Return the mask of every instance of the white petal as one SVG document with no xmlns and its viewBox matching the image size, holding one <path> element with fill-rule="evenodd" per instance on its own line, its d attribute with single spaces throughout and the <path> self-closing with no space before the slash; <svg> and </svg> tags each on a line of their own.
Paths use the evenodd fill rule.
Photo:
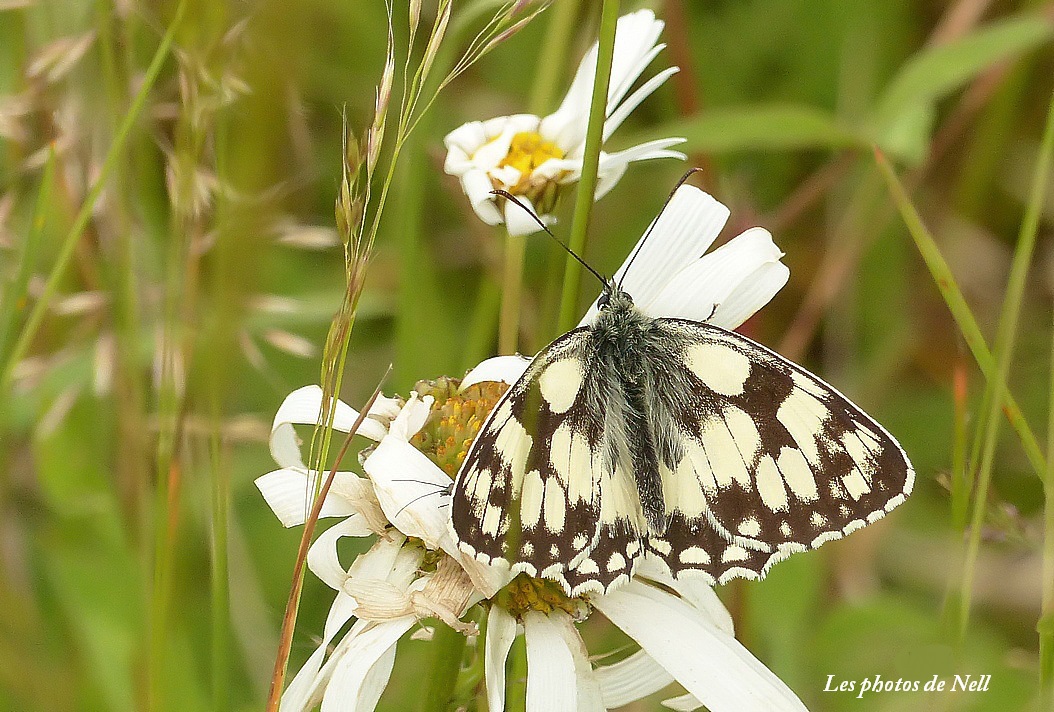
<svg viewBox="0 0 1054 712">
<path fill-rule="evenodd" d="M 337 552 L 337 548 L 339 539 L 350 536 L 364 536 L 372 533 L 364 526 L 362 517 L 354 515 L 347 519 L 332 526 L 322 533 L 310 546 L 307 557 L 307 563 L 310 570 L 320 579 L 335 590 L 340 590 L 346 576 L 346 571 L 340 563 Z"/>
<path fill-rule="evenodd" d="M 580 712 L 605 712 L 606 708 L 601 687 L 590 662 L 584 641 L 569 616 L 559 613 L 550 614 L 550 619 L 559 624 L 559 632 L 572 656 L 576 675 L 577 691 L 576 709 Z"/>
<path fill-rule="evenodd" d="M 500 606 L 492 605 L 488 614 L 485 647 L 485 672 L 488 706 L 489 712 L 503 712 L 505 701 L 505 667 L 508 655 L 516 636 L 516 620 Z"/>
<path fill-rule="evenodd" d="M 510 385 L 514 384 L 522 375 L 530 363 L 531 359 L 518 355 L 496 356 L 485 360 L 469 371 L 461 382 L 461 390 L 477 383 L 486 382 L 503 382 Z"/>
<path fill-rule="evenodd" d="M 490 176 L 485 170 L 473 167 L 461 175 L 461 182 L 462 188 L 469 200 L 474 212 L 487 224 L 492 225 L 502 224 L 502 214 L 496 203 L 496 197 L 491 193 L 493 186 Z"/>
<path fill-rule="evenodd" d="M 614 132 L 625 120 L 635 108 L 649 96 L 671 76 L 680 70 L 676 67 L 670 67 L 651 78 L 635 91 L 613 111 L 609 111 L 609 115 L 605 121 L 603 133 L 603 141 L 607 141 Z"/>
<path fill-rule="evenodd" d="M 667 567 L 649 555 L 638 564 L 637 575 L 653 580 L 675 591 L 683 598 L 709 617 L 712 623 L 721 630 L 731 636 L 734 635 L 733 619 L 712 587 L 699 577 L 686 577 L 676 578 L 671 575 Z"/>
<path fill-rule="evenodd" d="M 303 524 L 310 510 L 315 492 L 314 478 L 308 478 L 306 472 L 297 469 L 283 468 L 266 474 L 256 479 L 255 483 L 269 506 L 285 527 L 297 526 Z M 321 509 L 320 517 L 344 517 L 356 514 L 358 510 L 353 503 L 339 495 L 338 483 L 343 487 L 350 488 L 354 485 L 349 480 L 360 480 L 358 476 L 350 472 L 336 472 L 334 483 Z M 369 533 L 368 529 L 357 536 L 363 536 Z"/>
<path fill-rule="evenodd" d="M 510 235 L 517 236 L 527 236 L 543 230 L 530 214 L 533 213 L 537 215 L 545 224 L 552 223 L 552 215 L 539 215 L 532 202 L 528 197 L 522 195 L 517 198 L 528 211 L 508 200 L 504 206 L 505 225 Z"/>
<path fill-rule="evenodd" d="M 416 620 L 412 615 L 397 619 L 373 624 L 351 639 L 342 641 L 340 654 L 335 663 L 321 706 L 322 712 L 368 712 L 373 710 L 391 671 L 391 664 L 394 659 L 394 647 L 399 638 L 414 625 Z M 373 669 L 380 664 L 380 674 Z"/>
<path fill-rule="evenodd" d="M 432 549 L 442 548 L 455 557 L 458 550 L 452 539 L 447 524 L 448 517 L 447 510 L 441 507 L 444 493 L 453 482 L 443 471 L 422 453 L 407 442 L 394 437 L 384 439 L 363 463 L 364 468 L 374 484 L 381 506 L 389 520 L 403 533 L 420 538 Z"/>
<path fill-rule="evenodd" d="M 622 280 L 622 286 L 639 303 L 651 302 L 669 281 L 669 276 L 705 253 L 717 236 L 729 216 L 728 209 L 706 193 L 691 185 L 682 185 L 677 190 L 661 214 L 653 222 L 650 236 L 647 230 L 615 275 L 615 282 Z M 590 324 L 598 311 L 595 301 L 582 320 L 581 325 Z M 623 279 L 627 267 L 632 259 L 633 263 L 631 272 Z"/>
<path fill-rule="evenodd" d="M 483 122 L 473 121 L 462 125 L 447 134 L 442 141 L 449 151 L 457 150 L 462 153 L 471 156 L 489 140 Z"/>
<path fill-rule="evenodd" d="M 717 628 L 707 616 L 674 595 L 637 581 L 632 581 L 624 586 L 593 600 L 593 604 L 610 620 L 639 643 L 645 651 L 668 670 L 687 690 L 714 712 L 779 712 L 784 710 L 800 712 L 806 709 L 792 691 L 734 638 Z"/>
<path fill-rule="evenodd" d="M 392 533 L 390 537 L 378 539 L 367 552 L 359 555 L 352 564 L 347 575 L 354 578 L 387 580 L 390 576 L 398 561 L 406 538 L 398 533 Z"/>
<path fill-rule="evenodd" d="M 332 638 L 349 619 L 350 615 L 340 620 L 334 620 L 334 612 L 337 608 L 336 601 L 326 625 L 326 634 L 319 645 L 289 683 L 281 698 L 279 712 L 303 712 L 314 708 L 320 701 L 323 689 L 330 679 L 333 667 L 333 657 L 323 665 Z M 370 624 L 365 621 L 357 621 L 338 645 L 338 649 L 360 633 Z"/>
<path fill-rule="evenodd" d="M 657 52 L 655 45 L 663 26 L 662 21 L 656 21 L 653 13 L 648 10 L 641 10 L 619 18 L 616 29 L 614 52 L 608 92 L 608 112 L 611 113 Z M 599 46 L 595 42 L 582 59 L 568 92 L 556 112 L 541 121 L 539 132 L 567 152 L 579 149 L 584 140 L 590 105 Z"/>
<path fill-rule="evenodd" d="M 761 290 L 755 289 L 754 279 L 760 269 L 769 265 L 778 265 L 783 253 L 775 246 L 769 233 L 761 228 L 752 228 L 710 253 L 692 262 L 676 273 L 652 300 L 636 300 L 637 305 L 646 313 L 653 316 L 675 317 L 703 321 L 727 328 L 738 326 L 741 321 L 733 325 L 715 320 L 718 316 L 743 314 L 745 306 L 761 306 L 754 297 L 767 294 L 773 285 L 771 280 L 764 282 Z M 730 299 L 736 291 L 750 295 L 751 299 Z M 754 312 L 750 311 L 744 319 Z"/>
<path fill-rule="evenodd" d="M 574 658 L 565 641 L 560 629 L 561 625 L 554 620 L 556 613 L 551 617 L 536 611 L 524 614 L 523 620 L 527 649 L 528 668 L 526 698 L 526 712 L 577 712 L 577 678 Z"/>
<path fill-rule="evenodd" d="M 780 262 L 771 262 L 764 265 L 743 280 L 718 306 L 710 322 L 727 329 L 735 329 L 771 300 L 787 282 L 789 278 L 789 268 Z"/>
<path fill-rule="evenodd" d="M 686 694 L 677 697 L 666 699 L 661 702 L 662 705 L 677 712 L 693 712 L 702 707 L 702 703 L 691 694 Z"/>
<path fill-rule="evenodd" d="M 413 392 L 410 399 L 406 402 L 399 414 L 392 422 L 389 427 L 388 436 L 407 442 L 420 431 L 429 416 L 431 408 L 434 403 L 434 399 L 431 395 L 420 399 L 415 391 Z"/>
<path fill-rule="evenodd" d="M 655 693 L 674 682 L 673 676 L 642 649 L 620 661 L 609 665 L 598 666 L 595 673 L 601 687 L 604 705 L 608 708 L 620 707 Z"/>
<path fill-rule="evenodd" d="M 281 467 L 300 467 L 306 469 L 300 453 L 299 441 L 292 425 L 314 425 L 319 421 L 323 392 L 319 386 L 311 385 L 295 390 L 285 398 L 274 418 L 269 444 L 272 456 Z M 333 427 L 342 432 L 348 432 L 358 417 L 358 412 L 337 399 L 334 414 Z M 368 417 L 361 424 L 358 434 L 378 441 L 386 432 L 382 424 Z M 390 411 L 392 400 L 380 397 L 369 413 L 383 413 Z"/>
</svg>

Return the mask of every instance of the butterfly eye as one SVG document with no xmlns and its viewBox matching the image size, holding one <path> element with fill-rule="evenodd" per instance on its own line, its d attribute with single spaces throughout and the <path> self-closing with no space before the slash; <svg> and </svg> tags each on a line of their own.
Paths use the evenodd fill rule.
<svg viewBox="0 0 1054 712">
<path fill-rule="evenodd" d="M 606 290 L 598 297 L 598 307 L 602 309 L 607 306 L 610 300 L 610 293 Z"/>
</svg>

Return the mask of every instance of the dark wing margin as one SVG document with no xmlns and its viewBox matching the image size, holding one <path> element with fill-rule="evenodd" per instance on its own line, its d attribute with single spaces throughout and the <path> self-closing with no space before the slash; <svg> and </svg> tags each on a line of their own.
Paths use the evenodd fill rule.
<svg viewBox="0 0 1054 712">
<path fill-rule="evenodd" d="M 583 572 L 571 584 L 565 574 L 582 563 L 589 572 L 588 556 L 599 538 L 601 472 L 604 465 L 600 444 L 604 428 L 602 417 L 587 402 L 598 385 L 587 361 L 587 328 L 579 328 L 559 338 L 536 356 L 519 380 L 504 395 L 481 428 L 455 480 L 451 509 L 452 528 L 461 549 L 485 563 L 504 561 L 517 571 L 558 581 L 569 593 L 590 589 L 590 577 Z"/>
<path fill-rule="evenodd" d="M 673 574 L 700 575 L 720 584 L 736 577 L 761 578 L 774 563 L 797 551 L 812 549 L 875 521 L 904 501 L 914 485 L 914 471 L 902 448 L 886 430 L 833 387 L 807 371 L 744 336 L 706 324 L 678 319 L 659 319 L 658 324 L 680 357 L 665 365 L 667 377 L 657 381 L 657 397 L 678 421 L 674 429 L 684 449 L 676 465 L 660 466 L 669 521 L 663 537 L 649 537 L 646 549 L 666 564 Z"/>
</svg>

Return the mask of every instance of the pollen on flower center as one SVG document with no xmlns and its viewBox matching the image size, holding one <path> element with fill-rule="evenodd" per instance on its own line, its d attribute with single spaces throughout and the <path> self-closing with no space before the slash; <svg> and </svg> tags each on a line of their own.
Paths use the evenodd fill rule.
<svg viewBox="0 0 1054 712">
<path fill-rule="evenodd" d="M 583 620 L 589 615 L 589 606 L 582 598 L 569 598 L 557 583 L 549 580 L 531 577 L 525 574 L 520 574 L 514 579 L 492 599 L 495 604 L 505 609 L 513 616 L 519 619 L 527 612 L 536 611 L 548 614 L 556 610 L 564 611 L 576 620 Z"/>
<path fill-rule="evenodd" d="M 535 132 L 521 132 L 514 135 L 511 141 L 509 151 L 505 158 L 499 163 L 499 167 L 511 166 L 521 173 L 521 183 L 528 179 L 532 171 L 551 158 L 563 158 L 565 153 L 553 143 L 545 140 L 541 135 Z"/>
<path fill-rule="evenodd" d="M 472 385 L 463 391 L 458 390 L 459 380 L 444 377 L 433 381 L 419 381 L 414 388 L 421 397 L 431 395 L 435 400 L 428 420 L 422 428 L 411 440 L 411 444 L 421 451 L 453 479 L 457 473 L 484 421 L 508 387 L 505 383 L 484 382 Z"/>
</svg>

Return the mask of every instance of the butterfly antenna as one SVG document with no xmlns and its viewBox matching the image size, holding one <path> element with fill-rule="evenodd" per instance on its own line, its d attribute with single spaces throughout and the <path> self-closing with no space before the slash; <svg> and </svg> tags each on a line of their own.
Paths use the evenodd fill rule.
<svg viewBox="0 0 1054 712">
<path fill-rule="evenodd" d="M 689 170 L 679 179 L 669 194 L 656 218 L 653 220 L 630 259 L 619 281 L 619 287 L 620 287 L 634 261 L 648 238 L 652 232 L 659 219 L 665 211 L 678 189 L 687 182 L 690 177 L 696 173 L 704 171 L 697 167 Z"/>
<path fill-rule="evenodd" d="M 391 519 L 394 520 L 407 508 L 423 498 L 434 495 L 441 494 L 450 488 L 442 487 L 434 491 L 426 492 L 415 497 L 400 508 Z M 434 484 L 433 482 L 428 484 Z"/>
<path fill-rule="evenodd" d="M 608 281 L 559 239 L 530 208 L 514 196 L 506 191 L 498 189 L 491 191 L 491 194 L 500 196 L 512 202 L 527 213 L 531 218 L 571 256 L 582 265 L 599 280 L 605 289 L 608 285 Z"/>
</svg>

